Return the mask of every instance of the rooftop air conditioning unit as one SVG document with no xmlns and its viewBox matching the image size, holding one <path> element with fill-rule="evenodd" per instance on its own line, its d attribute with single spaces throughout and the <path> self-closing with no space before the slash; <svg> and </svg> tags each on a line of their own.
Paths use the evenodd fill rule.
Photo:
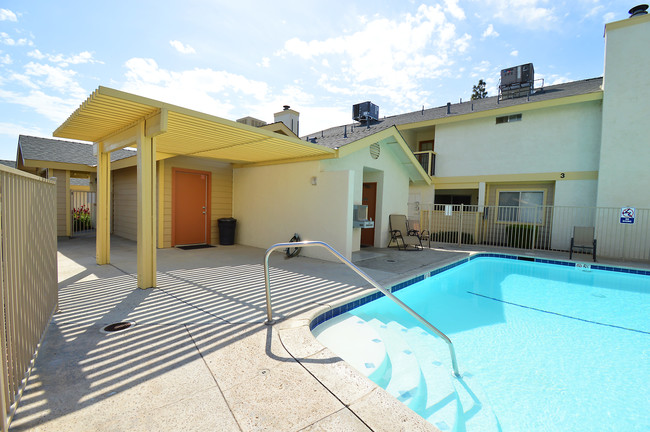
<svg viewBox="0 0 650 432">
<path fill-rule="evenodd" d="M 501 84 L 502 86 L 506 85 L 526 83 L 530 83 L 534 81 L 534 69 L 532 63 L 521 65 L 501 70 Z"/>
<path fill-rule="evenodd" d="M 379 120 L 379 115 L 378 113 L 379 107 L 369 101 L 366 102 L 360 103 L 353 105 L 353 120 L 360 122 L 366 122 L 372 120 Z"/>
</svg>

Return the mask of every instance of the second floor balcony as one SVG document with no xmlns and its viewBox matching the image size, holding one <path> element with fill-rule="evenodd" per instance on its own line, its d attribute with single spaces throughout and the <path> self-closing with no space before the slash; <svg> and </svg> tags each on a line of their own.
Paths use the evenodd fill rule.
<svg viewBox="0 0 650 432">
<path fill-rule="evenodd" d="M 435 167 L 436 153 L 432 151 L 420 151 L 418 152 L 414 152 L 415 157 L 416 157 L 421 165 L 429 176 L 433 177 L 435 174 Z"/>
</svg>

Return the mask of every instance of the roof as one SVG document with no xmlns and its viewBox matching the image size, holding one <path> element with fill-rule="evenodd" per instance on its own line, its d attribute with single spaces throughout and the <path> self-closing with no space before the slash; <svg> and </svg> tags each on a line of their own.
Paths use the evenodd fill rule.
<svg viewBox="0 0 650 432">
<path fill-rule="evenodd" d="M 11 168 L 15 168 L 16 164 L 15 161 L 5 160 L 0 160 L 0 165 L 3 165 Z"/>
<path fill-rule="evenodd" d="M 496 96 L 454 104 L 450 104 L 450 114 L 447 114 L 447 105 L 383 118 L 377 121 L 372 121 L 369 125 L 357 123 L 338 126 L 312 134 L 302 138 L 330 148 L 337 149 L 394 126 L 404 130 L 406 125 L 416 125 L 426 122 L 435 123 L 450 119 L 462 120 L 464 116 L 512 107 L 520 107 L 528 105 L 532 108 L 542 102 L 556 100 L 582 95 L 602 93 L 602 77 L 560 84 L 543 88 L 528 97 L 501 100 Z"/>
<path fill-rule="evenodd" d="M 95 166 L 97 163 L 97 158 L 93 153 L 93 144 L 77 142 L 21 135 L 19 136 L 18 145 L 21 150 L 23 160 L 29 160 L 68 163 Z M 111 155 L 112 162 L 130 157 L 136 156 L 136 151 L 123 149 L 113 152 Z"/>
<path fill-rule="evenodd" d="M 285 136 L 260 128 L 250 126 L 174 105 L 101 86 L 52 134 L 57 137 L 94 142 L 102 142 L 110 148 L 120 148 L 133 145 L 138 134 L 137 129 L 144 121 L 147 135 L 156 137 L 156 152 L 169 156 L 187 155 L 214 159 L 227 162 L 244 164 L 289 161 L 334 157 L 335 152 L 330 148 L 304 141 L 296 137 Z"/>
</svg>

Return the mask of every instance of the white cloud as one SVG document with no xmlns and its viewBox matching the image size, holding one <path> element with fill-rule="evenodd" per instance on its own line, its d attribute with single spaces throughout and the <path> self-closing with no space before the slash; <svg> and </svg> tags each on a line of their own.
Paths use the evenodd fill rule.
<svg viewBox="0 0 650 432">
<path fill-rule="evenodd" d="M 482 37 L 484 39 L 488 37 L 498 37 L 499 35 L 499 33 L 494 30 L 494 28 L 493 24 L 489 24 L 485 31 L 483 32 Z"/>
<path fill-rule="evenodd" d="M 66 95 L 76 98 L 82 98 L 86 96 L 86 92 L 74 78 L 77 74 L 77 72 L 69 69 L 65 69 L 49 65 L 45 65 L 33 62 L 24 65 L 26 75 L 30 77 L 37 77 L 35 84 L 40 88 L 52 89 Z"/>
<path fill-rule="evenodd" d="M 261 62 L 256 64 L 258 67 L 262 67 L 266 68 L 270 67 L 270 58 L 268 57 L 263 57 Z"/>
<path fill-rule="evenodd" d="M 514 50 L 510 52 L 510 55 L 514 57 L 518 57 L 519 53 L 519 51 L 518 50 Z"/>
<path fill-rule="evenodd" d="M 448 20 L 448 14 L 458 18 L 465 17 L 455 1 L 447 1 L 445 10 L 441 5 L 430 6 L 420 5 L 415 14 L 404 14 L 396 18 L 386 18 L 378 15 L 358 18 L 358 31 L 329 39 L 308 41 L 297 38 L 291 38 L 285 42 L 284 49 L 275 54 L 280 56 L 293 55 L 306 60 L 316 60 L 322 65 L 324 59 L 336 72 L 319 80 L 319 84 L 330 92 L 344 95 L 355 94 L 379 95 L 390 99 L 397 109 L 421 105 L 431 93 L 422 88 L 422 79 L 431 79 L 448 74 L 456 56 L 468 49 L 472 37 L 468 34 L 457 35 L 456 26 Z"/>
<path fill-rule="evenodd" d="M 12 91 L 8 91 L 0 89 L 0 100 L 10 103 L 25 106 L 31 108 L 36 112 L 55 122 L 60 123 L 68 117 L 78 106 L 83 99 L 66 98 L 62 97 L 49 95 L 39 90 L 33 90 L 26 93 Z"/>
<path fill-rule="evenodd" d="M 459 20 L 461 20 L 465 19 L 465 14 L 463 10 L 458 6 L 458 0 L 445 0 L 445 11 L 449 12 L 453 17 Z"/>
<path fill-rule="evenodd" d="M 181 42 L 177 40 L 173 40 L 169 41 L 170 45 L 174 48 L 179 52 L 183 54 L 195 54 L 196 52 L 194 48 L 188 44 L 189 45 L 186 45 Z"/>
<path fill-rule="evenodd" d="M 72 64 L 84 64 L 88 63 L 92 64 L 96 63 L 103 64 L 103 62 L 93 58 L 93 54 L 87 51 L 69 56 L 65 56 L 62 54 L 43 54 L 37 49 L 36 49 L 27 53 L 28 56 L 38 60 L 46 59 L 53 63 L 57 63 L 61 67 L 66 67 Z"/>
<path fill-rule="evenodd" d="M 508 25 L 513 25 L 531 30 L 536 29 L 544 29 L 549 28 L 559 21 L 554 7 L 545 7 L 549 0 L 475 0 L 481 2 L 488 10 L 493 11 L 493 17 Z"/>
<path fill-rule="evenodd" d="M 22 134 L 23 135 L 41 136 L 50 134 L 51 131 L 46 132 L 41 129 L 32 127 L 31 125 L 22 125 L 11 123 L 4 122 L 0 122 L 0 135 L 7 135 L 17 137 Z"/>
<path fill-rule="evenodd" d="M 5 54 L 4 56 L 0 56 L 0 63 L 8 65 L 13 63 L 13 62 L 9 54 Z"/>
<path fill-rule="evenodd" d="M 175 71 L 167 70 L 159 67 L 155 60 L 143 58 L 132 58 L 125 63 L 127 80 L 123 86 L 124 91 L 130 92 L 223 117 L 230 117 L 235 105 L 230 98 L 242 96 L 250 102 L 251 98 L 258 101 L 265 101 L 269 93 L 269 88 L 265 82 L 250 80 L 243 76 L 223 71 L 196 68 L 191 70 Z M 237 106 L 241 105 L 237 100 Z"/>
<path fill-rule="evenodd" d="M 6 9 L 0 9 L 0 21 L 11 21 L 15 22 L 17 21 L 17 17 L 15 13 L 10 10 Z"/>
<path fill-rule="evenodd" d="M 612 12 L 610 12 L 603 15 L 603 22 L 610 22 L 612 21 L 616 18 L 616 14 Z"/>
</svg>

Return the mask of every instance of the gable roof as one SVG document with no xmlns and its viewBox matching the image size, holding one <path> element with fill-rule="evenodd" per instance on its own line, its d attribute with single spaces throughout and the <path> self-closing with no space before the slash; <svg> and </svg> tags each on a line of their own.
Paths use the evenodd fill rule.
<svg viewBox="0 0 650 432">
<path fill-rule="evenodd" d="M 93 145 L 85 143 L 46 138 L 36 137 L 32 136 L 20 135 L 18 142 L 19 152 L 24 160 L 67 163 L 94 166 L 97 164 L 97 158 L 93 153 Z M 130 150 L 122 149 L 111 153 L 111 162 L 131 157 L 136 156 L 136 151 Z"/>
<path fill-rule="evenodd" d="M 15 161 L 5 160 L 0 160 L 0 165 L 3 165 L 11 168 L 15 168 L 16 164 Z"/>
<path fill-rule="evenodd" d="M 394 126 L 401 130 L 449 121 L 460 121 L 468 116 L 484 114 L 490 111 L 499 110 L 510 108 L 519 109 L 527 106 L 531 109 L 545 102 L 555 101 L 561 104 L 561 99 L 584 95 L 592 95 L 597 99 L 602 97 L 602 77 L 560 84 L 543 88 L 528 97 L 501 100 L 496 96 L 449 105 L 449 115 L 447 105 L 383 118 L 377 121 L 371 121 L 369 125 L 357 123 L 338 126 L 318 132 L 302 138 L 311 142 L 335 149 L 340 148 Z M 565 99 L 567 103 L 572 99 Z"/>
</svg>

